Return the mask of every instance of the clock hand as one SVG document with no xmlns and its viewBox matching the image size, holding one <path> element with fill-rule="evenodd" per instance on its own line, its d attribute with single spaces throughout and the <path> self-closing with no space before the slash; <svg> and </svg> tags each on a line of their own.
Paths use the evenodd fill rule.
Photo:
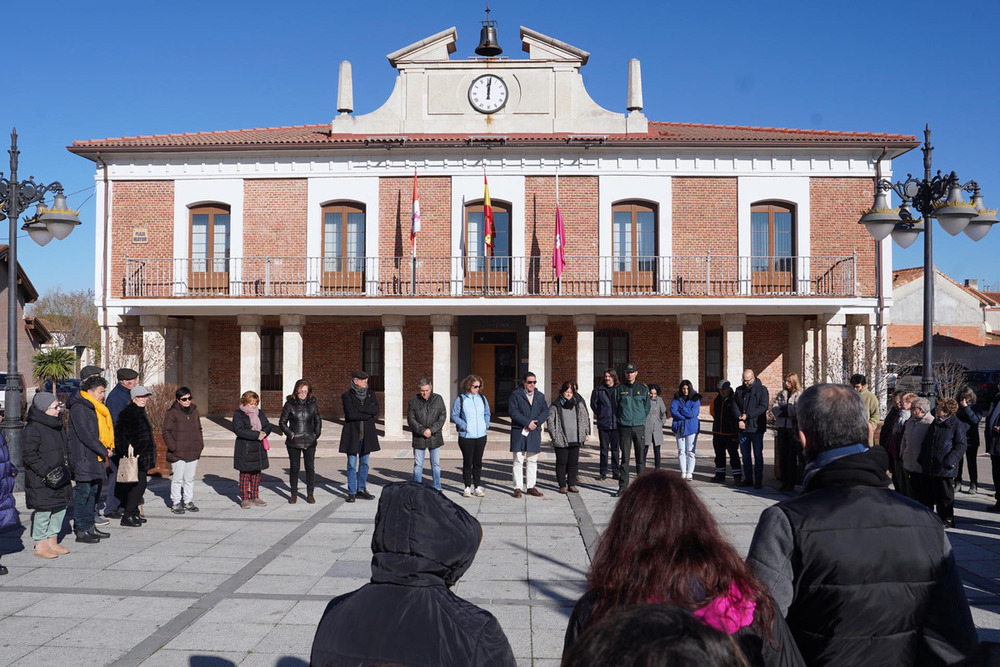
<svg viewBox="0 0 1000 667">
<path fill-rule="evenodd" d="M 492 79 L 487 79 L 487 81 L 486 98 L 489 99 L 491 95 L 490 94 L 491 89 Z"/>
</svg>

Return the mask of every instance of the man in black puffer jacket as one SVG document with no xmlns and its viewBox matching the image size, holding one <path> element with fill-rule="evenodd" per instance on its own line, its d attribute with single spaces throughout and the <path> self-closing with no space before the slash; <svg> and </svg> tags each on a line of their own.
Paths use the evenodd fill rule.
<svg viewBox="0 0 1000 667">
<path fill-rule="evenodd" d="M 806 662 L 812 667 L 825 666 L 871 667 L 950 665 L 960 662 L 977 644 L 977 636 L 953 554 L 940 519 L 925 508 L 888 488 L 888 452 L 880 446 L 868 449 L 869 422 L 861 397 L 848 386 L 824 384 L 808 388 L 797 401 L 798 425 L 804 440 L 806 460 L 804 494 L 769 507 L 762 514 L 749 550 L 748 562 L 760 580 L 769 586 L 776 607 L 785 617 Z"/>
<path fill-rule="evenodd" d="M 333 599 L 324 612 L 312 645 L 310 665 L 318 666 L 351 667 L 373 664 L 437 667 L 515 666 L 514 654 L 497 620 L 491 614 L 456 596 L 448 589 L 468 570 L 478 549 L 482 534 L 480 524 L 465 510 L 448 500 L 442 493 L 416 482 L 399 482 L 384 487 L 380 497 L 372 543 L 372 582 L 355 591 Z"/>
</svg>

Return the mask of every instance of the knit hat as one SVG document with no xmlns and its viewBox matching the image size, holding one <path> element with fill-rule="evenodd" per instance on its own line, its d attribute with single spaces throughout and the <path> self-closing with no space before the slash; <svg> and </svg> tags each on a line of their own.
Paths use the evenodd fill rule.
<svg viewBox="0 0 1000 667">
<path fill-rule="evenodd" d="M 43 412 L 47 411 L 52 404 L 58 400 L 54 394 L 47 392 L 37 392 L 32 399 L 32 406 Z"/>
<path fill-rule="evenodd" d="M 130 390 L 130 396 L 133 400 L 138 397 L 150 396 L 151 392 L 141 385 L 138 385 Z"/>
</svg>

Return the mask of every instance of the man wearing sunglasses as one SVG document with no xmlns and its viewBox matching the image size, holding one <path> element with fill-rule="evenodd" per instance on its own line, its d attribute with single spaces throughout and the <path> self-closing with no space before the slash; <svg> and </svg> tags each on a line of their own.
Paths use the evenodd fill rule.
<svg viewBox="0 0 1000 667">
<path fill-rule="evenodd" d="M 510 450 L 513 454 L 513 464 L 514 498 L 522 498 L 523 470 L 526 461 L 527 479 L 525 493 L 531 496 L 542 497 L 543 493 L 536 488 L 537 468 L 537 460 L 541 447 L 541 434 L 540 425 L 545 422 L 548 414 L 548 406 L 544 394 L 537 389 L 537 379 L 533 373 L 529 372 L 524 375 L 521 388 L 516 389 L 511 393 L 508 410 L 511 420 Z"/>
</svg>

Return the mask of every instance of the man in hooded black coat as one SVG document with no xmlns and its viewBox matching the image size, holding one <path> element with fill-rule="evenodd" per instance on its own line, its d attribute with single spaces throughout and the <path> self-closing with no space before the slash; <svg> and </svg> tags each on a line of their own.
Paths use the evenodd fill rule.
<svg viewBox="0 0 1000 667">
<path fill-rule="evenodd" d="M 314 666 L 355 666 L 377 664 L 436 667 L 515 666 L 515 661 L 508 641 L 495 616 L 451 593 L 450 587 L 470 568 L 482 537 L 481 525 L 467 512 L 439 492 L 416 482 L 399 482 L 384 487 L 380 497 L 372 543 L 372 582 L 355 591 L 332 599 L 319 623 L 312 647 L 310 663 Z"/>
</svg>

